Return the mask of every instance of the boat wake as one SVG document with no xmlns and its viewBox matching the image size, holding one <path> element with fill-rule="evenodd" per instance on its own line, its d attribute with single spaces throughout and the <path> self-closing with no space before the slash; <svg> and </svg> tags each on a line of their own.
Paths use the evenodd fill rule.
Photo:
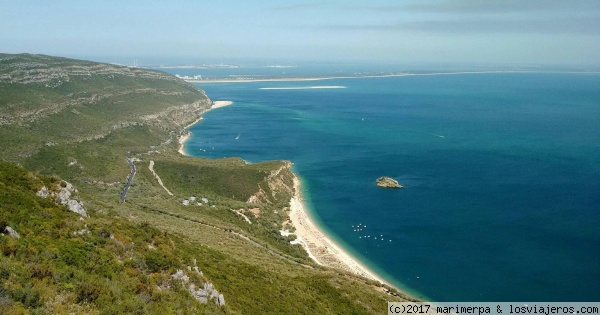
<svg viewBox="0 0 600 315">
<path fill-rule="evenodd" d="M 441 138 L 445 138 L 445 136 L 432 133 L 429 133 L 427 134 L 431 135 Z"/>
</svg>

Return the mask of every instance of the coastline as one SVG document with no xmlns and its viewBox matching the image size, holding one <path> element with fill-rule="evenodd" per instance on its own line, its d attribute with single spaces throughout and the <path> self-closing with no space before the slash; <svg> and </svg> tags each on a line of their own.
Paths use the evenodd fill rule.
<svg viewBox="0 0 600 315">
<path fill-rule="evenodd" d="M 190 138 L 192 133 L 188 131 L 187 133 L 178 137 L 178 141 L 179 145 L 178 152 L 179 153 L 184 156 L 189 156 L 185 151 L 185 142 Z M 213 101 L 211 107 L 205 111 L 200 114 L 201 115 L 211 110 L 231 105 L 234 102 L 230 101 Z M 186 130 L 202 120 L 204 118 L 200 115 L 196 120 L 184 127 L 183 129 Z"/>
<path fill-rule="evenodd" d="M 418 76 L 429 76 L 452 75 L 485 74 L 519 73 L 554 73 L 577 74 L 599 74 L 600 72 L 594 71 L 587 72 L 585 71 L 551 71 L 529 70 L 498 70 L 494 71 L 467 71 L 445 72 L 417 73 L 403 73 L 389 74 L 373 75 L 335 76 L 313 77 L 300 77 L 278 78 L 259 79 L 249 78 L 236 78 L 232 79 L 222 78 L 202 80 L 190 79 L 185 79 L 185 81 L 193 83 L 237 83 L 260 82 L 290 82 L 313 81 L 317 81 L 339 79 L 351 79 L 374 78 L 399 77 Z"/>
<path fill-rule="evenodd" d="M 302 245 L 311 259 L 320 265 L 345 271 L 386 285 L 393 288 L 398 289 L 394 286 L 380 277 L 374 272 L 364 265 L 359 262 L 350 254 L 337 244 L 313 222 L 302 197 L 301 181 L 297 174 L 293 173 L 294 194 L 290 201 L 290 211 L 289 215 L 291 224 L 294 226 L 295 230 L 292 234 L 296 235 L 297 239 L 292 243 Z M 188 131 L 187 133 L 179 137 L 179 153 L 185 156 L 189 156 L 185 151 L 185 142 L 191 137 L 192 133 Z M 215 101 L 209 110 L 202 112 L 234 104 L 231 101 Z M 204 117 L 200 117 L 185 127 L 187 129 L 202 120 Z"/>
<path fill-rule="evenodd" d="M 213 104 L 210 109 L 212 110 L 213 109 L 224 107 L 233 104 L 233 102 L 231 101 L 214 101 Z"/>
<path fill-rule="evenodd" d="M 202 80 L 186 79 L 185 81 L 193 83 L 234 83 L 257 82 L 291 82 L 312 81 L 316 81 L 338 79 L 345 79 L 368 78 L 376 78 L 389 77 L 406 76 L 411 74 L 406 74 L 390 74 L 380 75 L 358 76 L 345 76 L 323 77 L 291 78 L 280 78 L 258 79 L 215 79 Z"/>
<path fill-rule="evenodd" d="M 298 243 L 304 247 L 308 254 L 317 264 L 339 269 L 385 284 L 393 288 L 393 286 L 378 276 L 364 265 L 360 263 L 353 257 L 345 251 L 314 224 L 312 219 L 304 203 L 301 190 L 301 182 L 297 175 L 294 174 L 294 195 L 290 202 L 290 220 L 295 229 L 294 233 L 298 239 Z"/>
</svg>

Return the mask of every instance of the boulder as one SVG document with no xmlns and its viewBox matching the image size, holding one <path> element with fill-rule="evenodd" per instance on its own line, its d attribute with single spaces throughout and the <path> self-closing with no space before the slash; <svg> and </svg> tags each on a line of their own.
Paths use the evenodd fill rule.
<svg viewBox="0 0 600 315">
<path fill-rule="evenodd" d="M 4 232 L 8 235 L 14 238 L 20 238 L 20 236 L 14 229 L 9 226 L 6 226 Z"/>
<path fill-rule="evenodd" d="M 84 217 L 88 217 L 88 215 L 84 207 L 82 202 L 77 200 L 68 200 L 68 202 L 66 204 L 67 208 L 71 211 L 77 213 L 81 216 Z"/>
</svg>

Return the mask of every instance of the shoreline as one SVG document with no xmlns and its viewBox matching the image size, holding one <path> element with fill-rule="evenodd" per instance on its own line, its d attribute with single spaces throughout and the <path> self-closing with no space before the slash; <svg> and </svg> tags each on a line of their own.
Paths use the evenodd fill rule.
<svg viewBox="0 0 600 315">
<path fill-rule="evenodd" d="M 416 73 L 402 73 L 392 74 L 372 75 L 338 76 L 314 77 L 299 77 L 279 78 L 257 79 L 247 79 L 243 78 L 233 79 L 222 78 L 216 79 L 199 80 L 191 79 L 185 79 L 186 82 L 197 83 L 238 83 L 261 82 L 291 82 L 314 81 L 341 79 L 381 78 L 392 77 L 425 76 L 455 75 L 476 74 L 528 73 L 554 73 L 577 74 L 599 74 L 600 72 L 596 71 L 551 71 L 529 70 L 499 70 L 495 71 L 468 71 L 446 72 Z"/>
<path fill-rule="evenodd" d="M 384 284 L 401 292 L 406 295 L 407 293 L 384 280 L 373 271 L 359 261 L 331 239 L 331 238 L 315 224 L 307 209 L 302 196 L 301 181 L 297 174 L 293 173 L 294 194 L 290 201 L 290 223 L 295 227 L 295 232 L 292 233 L 298 238 L 292 244 L 300 244 L 306 251 L 309 257 L 319 265 L 344 271 Z M 188 131 L 187 133 L 179 137 L 179 153 L 185 156 L 190 156 L 185 151 L 185 142 L 191 137 L 192 133 Z M 211 110 L 233 104 L 231 101 L 214 101 L 212 106 L 202 114 Z M 193 122 L 187 125 L 184 130 L 189 128 L 204 118 L 200 117 Z"/>
<path fill-rule="evenodd" d="M 211 106 L 210 110 L 219 108 L 231 105 L 234 102 L 230 101 L 213 101 L 213 105 Z"/>
<path fill-rule="evenodd" d="M 233 101 L 213 101 L 210 108 L 202 112 L 196 120 L 189 124 L 184 127 L 184 131 L 201 121 L 203 118 L 201 115 L 211 110 L 231 105 L 233 104 Z M 185 151 L 185 142 L 191 137 L 192 133 L 188 131 L 187 133 L 178 137 L 178 141 L 179 145 L 178 152 L 179 153 L 184 156 L 189 156 Z"/>
<path fill-rule="evenodd" d="M 359 262 L 351 255 L 346 252 L 342 247 L 337 244 L 313 222 L 302 197 L 301 182 L 297 175 L 294 173 L 294 195 L 290 202 L 290 220 L 295 229 L 293 234 L 297 236 L 298 243 L 302 245 L 307 252 L 310 258 L 314 260 L 317 264 L 346 271 L 365 278 L 376 281 L 394 288 L 390 283 L 385 281 L 374 272 L 364 265 Z"/>
<path fill-rule="evenodd" d="M 316 81 L 338 79 L 346 79 L 369 78 L 375 78 L 392 77 L 407 76 L 412 74 L 405 73 L 400 74 L 373 75 L 359 76 L 341 76 L 325 77 L 321 77 L 293 78 L 295 77 L 287 78 L 280 78 L 258 79 L 219 79 L 197 80 L 189 79 L 191 80 L 185 80 L 186 82 L 197 83 L 235 83 L 258 82 L 293 82 L 312 81 Z"/>
</svg>

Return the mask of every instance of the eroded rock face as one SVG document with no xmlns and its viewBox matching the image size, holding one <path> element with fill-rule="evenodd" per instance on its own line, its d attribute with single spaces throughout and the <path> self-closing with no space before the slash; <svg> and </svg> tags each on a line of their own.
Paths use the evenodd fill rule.
<svg viewBox="0 0 600 315">
<path fill-rule="evenodd" d="M 293 183 L 292 179 L 293 175 L 291 169 L 293 164 L 289 161 L 285 161 L 285 164 L 276 170 L 272 170 L 270 173 L 261 184 L 266 184 L 268 188 L 266 192 L 260 185 L 259 190 L 247 199 L 247 203 L 258 204 L 271 204 L 282 198 L 287 199 L 293 195 L 294 191 Z"/>
<path fill-rule="evenodd" d="M 404 188 L 404 186 L 400 185 L 397 180 L 394 179 L 389 177 L 383 176 L 381 177 L 379 177 L 376 181 L 376 185 L 380 187 L 387 188 Z"/>
</svg>

